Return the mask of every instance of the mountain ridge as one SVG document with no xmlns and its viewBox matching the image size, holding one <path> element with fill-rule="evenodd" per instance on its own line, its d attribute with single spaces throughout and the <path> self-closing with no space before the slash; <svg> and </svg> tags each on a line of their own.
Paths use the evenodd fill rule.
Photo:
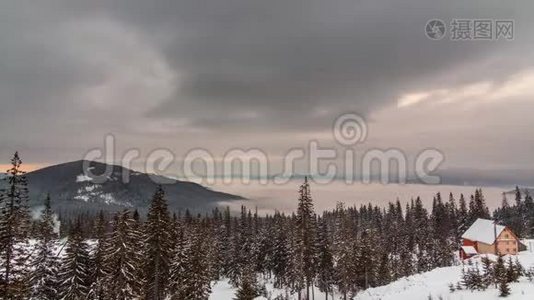
<svg viewBox="0 0 534 300">
<path fill-rule="evenodd" d="M 79 160 L 46 167 L 26 173 L 31 207 L 40 206 L 48 193 L 51 197 L 53 207 L 59 214 L 69 214 L 86 211 L 116 211 L 124 209 L 136 209 L 143 211 L 147 209 L 153 194 L 159 184 L 152 179 L 167 183 L 162 185 L 166 193 L 166 199 L 168 200 L 169 210 L 174 211 L 189 209 L 193 211 L 203 211 L 215 207 L 219 201 L 243 200 L 243 197 L 213 190 L 196 183 L 172 179 L 162 176 L 144 173 L 125 168 L 119 165 L 110 165 L 99 162 Z M 97 176 L 104 173 L 108 167 L 110 171 L 106 182 L 100 183 L 85 174 L 83 168 L 85 163 L 89 163 L 91 172 Z M 128 172 L 128 182 L 123 182 L 122 177 L 125 172 Z"/>
</svg>

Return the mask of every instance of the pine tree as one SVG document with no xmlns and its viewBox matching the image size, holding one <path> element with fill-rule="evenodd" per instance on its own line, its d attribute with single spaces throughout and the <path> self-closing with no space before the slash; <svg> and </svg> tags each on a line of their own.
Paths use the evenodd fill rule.
<svg viewBox="0 0 534 300">
<path fill-rule="evenodd" d="M 139 232 L 134 229 L 135 220 L 130 217 L 129 211 L 125 210 L 114 217 L 113 229 L 108 239 L 104 243 L 105 247 L 103 256 L 105 296 L 111 299 L 122 300 L 133 299 L 140 296 L 140 287 L 142 280 L 139 270 L 141 265 L 142 258 L 140 254 Z"/>
<path fill-rule="evenodd" d="M 493 272 L 494 274 L 494 280 L 496 284 L 499 284 L 502 280 L 506 280 L 506 267 L 502 256 L 499 256 L 495 264 Z"/>
<path fill-rule="evenodd" d="M 54 300 L 58 298 L 58 284 L 57 279 L 58 263 L 55 251 L 55 247 L 57 235 L 54 231 L 55 225 L 54 216 L 50 202 L 50 195 L 47 195 L 44 204 L 44 208 L 41 213 L 40 220 L 38 221 L 37 234 L 38 242 L 36 247 L 37 253 L 36 258 L 32 261 L 33 269 L 32 275 L 30 280 L 32 288 L 32 297 L 36 299 L 49 300 Z"/>
<path fill-rule="evenodd" d="M 301 269 L 302 273 L 296 275 L 299 277 L 298 281 L 303 281 L 306 288 L 306 299 L 310 299 L 310 287 L 315 277 L 316 270 L 315 270 L 314 266 L 316 262 L 316 249 L 315 245 L 316 229 L 316 222 L 310 190 L 309 184 L 306 176 L 304 184 L 300 186 L 296 223 L 296 251 L 295 256 Z"/>
<path fill-rule="evenodd" d="M 354 265 L 353 240 L 350 231 L 349 221 L 344 208 L 343 205 L 338 203 L 336 210 L 336 230 L 334 238 L 334 245 L 335 257 L 336 285 L 339 291 L 343 295 L 343 299 L 346 300 L 350 294 L 354 291 L 354 280 L 353 282 L 354 274 Z"/>
<path fill-rule="evenodd" d="M 391 275 L 390 262 L 389 255 L 387 252 L 383 252 L 382 256 L 380 260 L 379 268 L 377 272 L 377 284 L 380 285 L 384 285 L 388 284 L 391 280 Z"/>
<path fill-rule="evenodd" d="M 499 296 L 502 297 L 506 297 L 510 295 L 510 293 L 509 282 L 504 277 L 499 279 Z"/>
<path fill-rule="evenodd" d="M 522 276 L 525 275 L 525 270 L 524 268 L 519 261 L 518 257 L 516 255 L 515 259 L 514 264 L 513 266 L 516 274 L 516 279 L 517 279 Z"/>
<path fill-rule="evenodd" d="M 237 291 L 235 300 L 252 300 L 259 296 L 258 289 L 256 281 L 256 277 L 252 269 L 249 269 L 244 271 L 243 277 Z"/>
<path fill-rule="evenodd" d="M 222 267 L 222 275 L 228 278 L 231 278 L 230 274 L 233 267 L 231 263 L 232 251 L 233 250 L 232 219 L 229 206 L 227 206 L 223 214 L 223 224 L 221 229 L 222 233 L 221 240 L 221 254 L 223 258 L 221 269 Z"/>
<path fill-rule="evenodd" d="M 481 260 L 483 269 L 483 278 L 482 280 L 485 287 L 489 287 L 494 281 L 493 276 L 494 278 L 494 272 L 491 261 L 487 256 L 483 256 Z"/>
<path fill-rule="evenodd" d="M 458 230 L 461 233 L 465 232 L 470 224 L 468 224 L 468 212 L 466 202 L 463 194 L 460 194 L 460 196 L 457 214 Z"/>
<path fill-rule="evenodd" d="M 189 263 L 187 254 L 189 253 L 189 248 L 190 246 L 184 232 L 183 228 L 178 228 L 177 240 L 174 252 L 170 270 L 170 275 L 169 294 L 172 299 L 179 299 L 185 289 L 186 280 L 188 267 L 188 263 Z"/>
<path fill-rule="evenodd" d="M 206 260 L 207 247 L 205 244 L 203 229 L 196 227 L 191 236 L 190 246 L 186 255 L 188 259 L 187 260 L 183 289 L 176 299 L 193 299 L 204 300 L 208 298 L 211 291 L 210 282 L 210 275 L 207 267 L 208 263 Z"/>
<path fill-rule="evenodd" d="M 515 188 L 515 197 L 516 205 L 517 207 L 521 206 L 522 202 L 521 203 L 522 195 L 520 188 L 517 185 Z"/>
<path fill-rule="evenodd" d="M 484 196 L 481 189 L 477 189 L 476 191 L 475 189 L 475 195 L 473 200 L 474 202 L 474 210 L 471 212 L 473 220 L 474 221 L 478 218 L 490 219 L 489 209 L 486 205 Z"/>
<path fill-rule="evenodd" d="M 321 292 L 325 292 L 325 299 L 328 300 L 328 296 L 332 291 L 333 284 L 335 283 L 334 279 L 335 280 L 333 256 L 331 250 L 330 242 L 328 236 L 328 231 L 326 222 L 323 220 L 319 220 L 318 243 L 318 273 L 317 284 Z"/>
<path fill-rule="evenodd" d="M 65 254 L 61 262 L 61 267 L 58 275 L 59 279 L 59 287 L 60 299 L 69 300 L 77 300 L 86 299 L 89 290 L 90 282 L 90 261 L 88 245 L 84 240 L 81 233 L 81 227 L 79 223 L 71 230 L 65 250 Z"/>
<path fill-rule="evenodd" d="M 508 260 L 507 266 L 506 269 L 506 277 L 508 282 L 517 282 L 519 278 L 522 274 L 521 275 L 521 271 L 522 267 L 519 265 L 521 268 L 521 269 L 518 269 L 517 265 L 513 262 L 511 256 L 510 256 Z"/>
<path fill-rule="evenodd" d="M 275 277 L 274 286 L 278 288 L 281 288 L 289 284 L 288 279 L 289 271 L 290 255 L 289 242 L 287 234 L 287 227 L 284 218 L 281 214 L 277 212 L 274 217 L 274 237 L 273 248 L 270 262 L 273 273 Z"/>
<path fill-rule="evenodd" d="M 256 253 L 254 241 L 253 237 L 252 224 L 252 218 L 249 211 L 248 216 L 246 207 L 242 206 L 241 209 L 241 215 L 236 239 L 235 250 L 236 257 L 234 258 L 234 262 L 238 268 L 237 276 L 237 280 L 235 282 L 238 286 L 243 275 L 243 271 L 255 265 L 256 259 L 254 255 Z"/>
<path fill-rule="evenodd" d="M 159 186 L 154 194 L 148 214 L 145 226 L 145 250 L 144 259 L 146 260 L 145 267 L 145 283 L 144 292 L 146 299 L 163 300 L 165 297 L 165 292 L 167 288 L 170 268 L 170 258 L 172 254 L 172 246 L 170 232 L 172 224 L 170 220 L 163 188 Z"/>
<path fill-rule="evenodd" d="M 0 259 L 2 263 L 0 267 L 0 274 L 4 277 L 0 281 L 0 291 L 3 291 L 3 295 L 5 299 L 13 299 L 23 298 L 28 294 L 26 257 L 28 257 L 28 237 L 31 225 L 28 204 L 29 199 L 28 194 L 27 181 L 25 176 L 25 172 L 21 171 L 21 166 L 22 162 L 17 151 L 11 160 L 11 167 L 7 172 L 5 188 L 0 191 Z"/>
<path fill-rule="evenodd" d="M 525 207 L 524 226 L 525 232 L 525 236 L 532 237 L 530 238 L 534 237 L 534 201 L 532 197 L 527 190 L 525 197 L 524 205 Z"/>
<path fill-rule="evenodd" d="M 302 296 L 302 290 L 306 289 L 306 284 L 304 275 L 304 269 L 302 256 L 301 245 L 298 240 L 298 233 L 296 227 L 296 215 L 292 214 L 289 224 L 290 226 L 285 230 L 288 230 L 288 247 L 289 251 L 288 254 L 287 277 L 288 283 L 291 288 L 291 291 L 298 293 L 300 299 Z"/>
<path fill-rule="evenodd" d="M 98 215 L 98 217 L 94 228 L 96 240 L 95 250 L 94 248 L 91 269 L 91 279 L 92 285 L 91 285 L 88 298 L 94 300 L 103 300 L 106 293 L 105 288 L 105 281 L 106 277 L 105 268 L 105 263 L 104 258 L 107 246 L 106 241 L 107 243 L 106 235 L 107 223 L 103 211 L 101 210 Z"/>
</svg>

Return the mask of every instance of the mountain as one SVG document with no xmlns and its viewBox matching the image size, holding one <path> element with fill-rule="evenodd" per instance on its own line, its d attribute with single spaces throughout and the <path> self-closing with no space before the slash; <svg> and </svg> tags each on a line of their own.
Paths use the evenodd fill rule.
<svg viewBox="0 0 534 300">
<path fill-rule="evenodd" d="M 136 208 L 143 212 L 149 206 L 151 198 L 157 186 L 153 180 L 154 176 L 160 180 L 170 181 L 169 178 L 137 172 L 118 166 L 112 166 L 97 162 L 90 162 L 90 170 L 92 174 L 100 175 L 105 173 L 106 167 L 112 168 L 106 181 L 100 184 L 93 182 L 92 178 L 84 175 L 83 168 L 84 161 L 76 161 L 52 166 L 27 173 L 31 207 L 40 206 L 47 193 L 51 195 L 53 209 L 62 214 L 69 214 L 84 211 L 96 211 L 102 209 L 106 211 L 114 211 L 129 208 Z M 163 185 L 169 205 L 169 209 L 175 211 L 189 209 L 196 211 L 203 211 L 212 207 L 216 206 L 217 202 L 243 199 L 242 197 L 212 190 L 195 183 L 173 180 L 173 183 Z M 127 171 L 130 175 L 129 182 L 123 182 L 122 177 Z"/>
</svg>

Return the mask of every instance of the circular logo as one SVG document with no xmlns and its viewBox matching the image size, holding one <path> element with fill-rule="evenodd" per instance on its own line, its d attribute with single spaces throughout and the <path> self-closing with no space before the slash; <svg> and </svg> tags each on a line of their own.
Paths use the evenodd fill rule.
<svg viewBox="0 0 534 300">
<path fill-rule="evenodd" d="M 446 28 L 445 24 L 442 20 L 436 19 L 432 19 L 434 20 L 430 20 L 426 23 L 425 30 L 426 36 L 431 39 L 436 40 L 440 40 L 444 37 L 446 32 Z"/>
<path fill-rule="evenodd" d="M 335 121 L 333 130 L 336 141 L 341 144 L 347 146 L 355 145 L 366 140 L 367 134 L 367 125 L 365 121 L 361 116 L 354 114 L 350 113 L 339 116 Z"/>
</svg>

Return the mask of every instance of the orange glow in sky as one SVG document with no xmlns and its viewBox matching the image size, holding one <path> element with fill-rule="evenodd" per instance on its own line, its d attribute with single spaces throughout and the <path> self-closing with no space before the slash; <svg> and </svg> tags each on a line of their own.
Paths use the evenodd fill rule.
<svg viewBox="0 0 534 300">
<path fill-rule="evenodd" d="M 47 165 L 41 164 L 27 164 L 23 163 L 21 166 L 21 169 L 26 172 L 30 172 L 44 167 Z M 0 164 L 0 172 L 2 173 L 6 171 L 11 168 L 11 165 L 9 164 Z"/>
</svg>

